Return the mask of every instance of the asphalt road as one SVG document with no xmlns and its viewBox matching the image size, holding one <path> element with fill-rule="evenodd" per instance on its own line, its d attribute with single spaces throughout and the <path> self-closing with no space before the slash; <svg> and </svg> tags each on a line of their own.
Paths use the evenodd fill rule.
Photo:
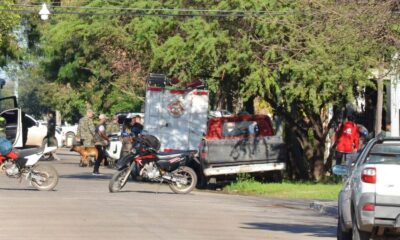
<svg viewBox="0 0 400 240">
<path fill-rule="evenodd" d="M 20 184 L 18 180 L 0 176 L 0 239 L 14 240 L 23 239 L 57 240 L 66 239 L 106 239 L 110 240 L 129 239 L 257 239 L 289 240 L 335 239 L 336 219 L 318 213 L 309 209 L 309 201 L 293 201 L 228 195 L 203 191 L 195 191 L 186 195 L 176 195 L 165 185 L 129 182 L 121 193 L 108 193 L 108 182 L 114 170 L 103 167 L 99 170 L 105 175 L 99 176 L 91 176 L 92 168 L 78 168 L 79 157 L 73 153 L 63 150 L 59 150 L 61 161 L 43 162 L 45 164 L 53 164 L 59 172 L 60 179 L 55 191 L 43 192 L 32 189 L 24 179 Z"/>
</svg>

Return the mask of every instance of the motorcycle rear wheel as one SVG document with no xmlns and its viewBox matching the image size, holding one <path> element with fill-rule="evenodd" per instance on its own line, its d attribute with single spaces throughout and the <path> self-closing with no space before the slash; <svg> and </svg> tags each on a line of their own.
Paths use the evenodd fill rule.
<svg viewBox="0 0 400 240">
<path fill-rule="evenodd" d="M 31 182 L 32 186 L 38 190 L 43 191 L 50 191 L 54 189 L 57 185 L 58 184 L 59 176 L 56 170 L 53 166 L 46 164 L 38 164 L 34 166 L 33 166 L 31 174 L 33 175 L 37 175 L 43 178 L 43 180 L 42 181 L 38 180 L 33 177 L 32 176 Z"/>
<path fill-rule="evenodd" d="M 186 194 L 191 192 L 195 187 L 197 183 L 197 176 L 193 169 L 192 169 L 188 167 L 182 167 L 172 172 L 173 177 L 179 180 L 177 181 L 171 182 L 169 185 L 170 189 L 175 193 L 180 194 Z M 183 182 L 182 181 L 187 183 L 181 183 Z"/>
<path fill-rule="evenodd" d="M 120 191 L 126 184 L 127 182 L 131 171 L 129 167 L 127 167 L 115 173 L 111 179 L 109 183 L 109 192 L 111 192 L 111 193 Z"/>
</svg>

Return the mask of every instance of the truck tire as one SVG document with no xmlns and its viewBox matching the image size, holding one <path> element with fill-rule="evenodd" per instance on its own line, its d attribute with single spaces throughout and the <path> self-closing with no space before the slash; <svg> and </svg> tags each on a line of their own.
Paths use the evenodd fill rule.
<svg viewBox="0 0 400 240">
<path fill-rule="evenodd" d="M 282 183 L 283 181 L 283 172 L 281 171 L 274 171 L 272 174 L 272 182 L 277 183 Z"/>
<path fill-rule="evenodd" d="M 198 179 L 197 186 L 195 186 L 199 189 L 206 189 L 208 185 L 208 178 L 201 172 L 196 172 L 196 173 L 198 177 Z"/>
</svg>

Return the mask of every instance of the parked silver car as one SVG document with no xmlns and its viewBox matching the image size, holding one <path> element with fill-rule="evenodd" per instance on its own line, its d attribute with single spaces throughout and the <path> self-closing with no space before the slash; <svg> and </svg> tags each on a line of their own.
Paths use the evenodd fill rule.
<svg viewBox="0 0 400 240">
<path fill-rule="evenodd" d="M 399 239 L 400 233 L 400 138 L 387 138 L 379 137 L 369 141 L 354 163 L 350 161 L 347 165 L 334 166 L 333 172 L 344 177 L 344 182 L 343 187 L 339 195 L 338 210 L 338 219 L 337 238 L 340 240 L 368 240 L 372 238 L 387 239 L 391 239 L 392 235 Z"/>
</svg>

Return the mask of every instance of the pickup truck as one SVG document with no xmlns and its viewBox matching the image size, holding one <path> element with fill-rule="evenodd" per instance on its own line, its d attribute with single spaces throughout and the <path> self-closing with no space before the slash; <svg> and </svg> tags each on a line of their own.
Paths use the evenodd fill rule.
<svg viewBox="0 0 400 240">
<path fill-rule="evenodd" d="M 210 118 L 207 125 L 207 131 L 199 147 L 199 155 L 201 168 L 203 175 L 200 179 L 204 182 L 213 182 L 218 177 L 243 173 L 261 173 L 265 175 L 270 175 L 271 180 L 278 181 L 282 181 L 282 173 L 285 169 L 286 165 L 286 146 L 281 137 L 274 134 L 270 118 L 266 115 L 234 115 L 234 116 Z"/>
<path fill-rule="evenodd" d="M 368 240 L 372 238 L 387 239 L 397 236 L 398 237 L 393 239 L 399 239 L 400 231 L 400 138 L 385 138 L 380 136 L 369 141 L 359 155 L 355 162 L 350 161 L 345 165 L 338 165 L 333 168 L 333 173 L 344 177 L 343 187 L 339 194 L 338 207 L 338 223 L 337 234 L 338 239 L 346 240 L 350 239 L 357 240 Z"/>
</svg>

